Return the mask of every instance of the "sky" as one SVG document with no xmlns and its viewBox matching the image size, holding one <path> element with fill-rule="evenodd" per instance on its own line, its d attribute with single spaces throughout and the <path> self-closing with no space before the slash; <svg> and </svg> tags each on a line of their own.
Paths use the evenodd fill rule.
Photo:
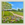
<svg viewBox="0 0 25 25">
<path fill-rule="evenodd" d="M 9 2 L 7 3 L 12 4 L 12 9 L 16 9 L 17 11 L 18 8 L 21 9 L 23 8 L 23 2 Z"/>
</svg>

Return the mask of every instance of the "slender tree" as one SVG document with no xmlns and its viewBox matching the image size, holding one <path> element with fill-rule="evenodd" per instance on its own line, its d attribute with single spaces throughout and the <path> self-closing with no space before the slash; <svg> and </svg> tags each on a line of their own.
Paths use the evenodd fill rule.
<svg viewBox="0 0 25 25">
<path fill-rule="evenodd" d="M 10 6 L 12 5 L 6 2 L 2 2 L 2 6 L 3 14 L 4 17 L 4 9 L 11 9 L 12 6 Z"/>
</svg>

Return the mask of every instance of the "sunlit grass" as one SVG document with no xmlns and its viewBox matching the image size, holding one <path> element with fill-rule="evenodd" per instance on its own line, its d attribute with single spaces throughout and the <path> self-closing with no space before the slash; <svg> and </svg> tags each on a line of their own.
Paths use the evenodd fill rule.
<svg viewBox="0 0 25 25">
<path fill-rule="evenodd" d="M 16 12 L 12 11 L 13 13 L 23 16 L 23 12 Z"/>
<path fill-rule="evenodd" d="M 4 16 L 9 16 L 14 15 L 8 11 L 4 11 Z M 3 16 L 3 12 L 2 10 L 2 14 Z"/>
</svg>

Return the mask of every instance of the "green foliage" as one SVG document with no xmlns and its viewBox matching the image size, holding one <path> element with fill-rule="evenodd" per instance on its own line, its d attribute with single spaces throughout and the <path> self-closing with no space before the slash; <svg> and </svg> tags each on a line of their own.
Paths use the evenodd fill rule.
<svg viewBox="0 0 25 25">
<path fill-rule="evenodd" d="M 14 15 L 8 11 L 4 11 L 4 16 L 7 16 Z M 3 11 L 2 14 L 3 16 Z"/>
<path fill-rule="evenodd" d="M 20 10 L 19 8 L 18 10 L 19 12 L 23 12 L 23 8 Z"/>
<path fill-rule="evenodd" d="M 23 13 L 23 8 L 21 10 Z"/>
<path fill-rule="evenodd" d="M 11 9 L 12 7 L 12 5 L 6 2 L 2 2 L 2 10 L 3 8 L 6 9 Z"/>
<path fill-rule="evenodd" d="M 19 11 L 15 12 L 17 11 L 12 11 L 13 13 L 23 16 L 23 12 L 17 12 Z"/>
<path fill-rule="evenodd" d="M 17 10 L 20 11 L 20 9 Z"/>
</svg>

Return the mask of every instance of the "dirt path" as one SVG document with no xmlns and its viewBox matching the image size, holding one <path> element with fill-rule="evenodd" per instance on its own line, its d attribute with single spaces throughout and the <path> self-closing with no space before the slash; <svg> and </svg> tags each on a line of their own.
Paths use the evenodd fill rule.
<svg viewBox="0 0 25 25">
<path fill-rule="evenodd" d="M 23 16 L 15 14 L 14 13 L 10 11 L 13 15 L 23 18 Z"/>
</svg>

